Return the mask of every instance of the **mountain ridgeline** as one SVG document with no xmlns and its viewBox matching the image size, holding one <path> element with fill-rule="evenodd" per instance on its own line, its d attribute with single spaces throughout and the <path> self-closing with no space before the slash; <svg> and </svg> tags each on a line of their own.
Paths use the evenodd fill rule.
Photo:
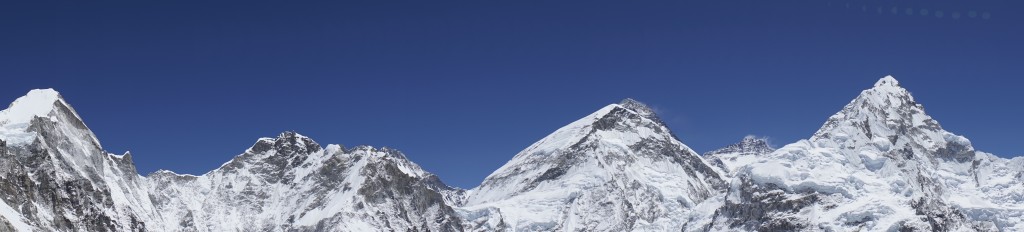
<svg viewBox="0 0 1024 232">
<path fill-rule="evenodd" d="M 976 150 L 967 139 L 944 130 L 894 77 L 886 76 L 859 95 L 808 138 L 775 149 L 765 139 L 748 136 L 738 143 L 701 155 L 684 144 L 645 104 L 629 99 L 602 108 L 559 129 L 521 151 L 472 190 L 448 187 L 435 175 L 424 170 L 399 151 L 390 148 L 325 146 L 295 132 L 284 132 L 274 138 L 259 138 L 254 145 L 218 168 L 200 176 L 161 170 L 142 177 L 136 170 L 130 154 L 117 155 L 106 152 L 75 110 L 53 89 L 33 90 L 0 112 L 0 231 L 489 231 L 1024 231 L 1024 158 L 1005 159 Z"/>
</svg>

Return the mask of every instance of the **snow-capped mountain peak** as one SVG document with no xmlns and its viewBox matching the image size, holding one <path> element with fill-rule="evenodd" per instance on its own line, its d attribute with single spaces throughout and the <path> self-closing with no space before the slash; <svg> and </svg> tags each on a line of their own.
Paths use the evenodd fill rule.
<svg viewBox="0 0 1024 232">
<path fill-rule="evenodd" d="M 908 148 L 920 150 L 917 154 L 932 154 L 938 158 L 951 159 L 961 162 L 969 162 L 974 158 L 973 148 L 967 139 L 944 130 L 939 123 L 926 113 L 923 106 L 914 100 L 910 92 L 900 86 L 898 81 L 891 76 L 886 76 L 877 82 L 874 87 L 863 91 L 839 112 L 829 118 L 822 128 L 815 133 L 810 140 L 822 144 L 834 144 L 838 147 L 875 148 L 877 153 L 885 153 L 890 150 Z"/>
<path fill-rule="evenodd" d="M 925 114 L 922 106 L 916 102 L 907 90 L 899 86 L 897 81 L 889 75 L 878 81 L 874 87 L 863 91 L 840 111 L 829 118 L 825 124 L 814 135 L 812 140 L 827 139 L 836 136 L 848 136 L 859 135 L 868 138 L 891 136 L 895 133 L 905 132 L 907 127 L 916 126 L 926 126 L 933 130 L 941 130 L 936 122 L 929 116 Z M 852 128 L 862 129 L 859 131 L 835 131 Z"/>
<path fill-rule="evenodd" d="M 718 217 L 731 223 L 712 225 L 718 230 L 729 228 L 768 231 L 813 228 L 825 231 L 865 230 L 872 231 L 992 231 L 998 228 L 1016 226 L 1014 216 L 997 212 L 1010 212 L 991 203 L 974 186 L 983 186 L 976 174 L 980 169 L 1006 173 L 1001 160 L 991 161 L 992 165 L 979 166 L 978 155 L 967 139 L 943 130 L 899 83 L 895 78 L 888 76 L 878 81 L 872 88 L 863 91 L 840 111 L 832 116 L 810 139 L 796 142 L 747 162 L 744 166 L 732 169 L 734 178 Z M 998 200 L 1016 205 L 1022 200 L 1004 194 Z M 989 190 L 1008 194 L 1006 185 L 994 185 Z"/>
<path fill-rule="evenodd" d="M 152 221 L 153 216 L 147 193 L 139 191 L 143 181 L 135 168 L 130 154 L 116 155 L 103 151 L 93 132 L 88 128 L 75 111 L 58 92 L 51 89 L 37 89 L 16 100 L 6 109 L 0 112 L 0 146 L 0 166 L 6 167 L 0 173 L 0 189 L 13 190 L 1 193 L 5 197 L 0 203 L 0 212 L 6 206 L 20 209 L 22 216 L 1 215 L 0 231 L 26 230 L 17 224 L 23 224 L 40 231 L 110 231 L 114 230 L 131 231 L 146 230 L 143 221 Z M 5 228 L 5 221 L 15 223 L 16 228 Z"/>
<path fill-rule="evenodd" d="M 36 89 L 30 91 L 25 95 L 20 97 L 10 104 L 8 108 L 0 112 L 0 124 L 10 124 L 27 123 L 35 117 L 47 117 L 54 109 L 54 104 L 59 104 L 66 105 L 58 92 L 52 89 Z"/>
<path fill-rule="evenodd" d="M 485 179 L 481 186 L 471 190 L 465 204 L 471 222 L 480 214 L 492 215 L 491 222 L 502 222 L 495 224 L 481 223 L 480 230 L 492 230 L 504 226 L 520 231 L 586 231 L 675 230 L 682 226 L 682 216 L 689 208 L 710 197 L 715 188 L 721 181 L 717 173 L 689 148 L 677 139 L 645 104 L 627 98 L 619 104 L 611 104 L 552 133 L 519 153 L 510 161 Z"/>
</svg>

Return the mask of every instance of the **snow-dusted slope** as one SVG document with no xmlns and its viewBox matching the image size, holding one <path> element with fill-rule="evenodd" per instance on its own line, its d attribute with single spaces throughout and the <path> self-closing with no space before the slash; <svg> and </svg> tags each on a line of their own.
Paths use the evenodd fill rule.
<svg viewBox="0 0 1024 232">
<path fill-rule="evenodd" d="M 1007 167 L 1011 162 L 975 151 L 968 140 L 943 130 L 893 77 L 884 77 L 870 89 L 864 91 L 841 111 L 828 119 L 824 126 L 809 139 L 790 144 L 737 169 L 722 206 L 716 211 L 714 220 L 708 225 L 713 230 L 737 229 L 741 230 L 878 231 L 993 231 L 1021 231 L 1019 202 L 1021 198 L 1007 189 L 1019 189 L 1020 182 L 1011 180 L 1018 169 Z M 995 188 L 1004 194 L 995 198 L 978 189 Z M 992 178 L 992 172 L 1003 176 L 995 181 L 981 180 Z M 995 204 L 1005 202 L 1013 204 Z"/>
<path fill-rule="evenodd" d="M 628 99 L 621 103 L 609 105 L 556 131 L 522 151 L 505 165 L 486 178 L 482 185 L 470 191 L 465 207 L 467 220 L 479 230 L 492 230 L 506 228 L 518 231 L 626 231 L 635 230 L 666 231 L 677 230 L 684 226 L 682 216 L 693 206 L 705 200 L 716 192 L 715 185 L 722 183 L 718 175 L 696 153 L 679 141 L 649 109 L 641 103 Z"/>
</svg>

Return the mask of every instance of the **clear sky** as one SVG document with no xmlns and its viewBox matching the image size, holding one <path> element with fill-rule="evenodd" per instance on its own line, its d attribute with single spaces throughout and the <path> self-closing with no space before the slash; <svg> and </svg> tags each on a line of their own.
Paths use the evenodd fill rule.
<svg viewBox="0 0 1024 232">
<path fill-rule="evenodd" d="M 685 143 L 702 153 L 735 142 L 749 134 L 769 137 L 777 147 L 809 136 L 830 116 L 884 75 L 893 74 L 946 129 L 972 139 L 976 148 L 1006 157 L 1024 154 L 1023 82 L 1024 70 L 1024 19 L 1022 1 L 960 0 L 883 1 L 825 0 L 773 1 L 708 0 L 574 1 L 370 1 L 307 2 L 219 1 L 0 1 L 0 101 L 6 103 L 34 88 L 56 88 L 76 108 L 107 149 L 115 153 L 132 152 L 140 172 L 146 174 L 161 168 L 196 175 L 212 170 L 252 145 L 260 137 L 271 137 L 291 129 L 325 144 L 388 146 L 404 151 L 408 157 L 453 186 L 472 187 L 524 148 L 559 127 L 628 96 L 650 104 Z"/>
</svg>

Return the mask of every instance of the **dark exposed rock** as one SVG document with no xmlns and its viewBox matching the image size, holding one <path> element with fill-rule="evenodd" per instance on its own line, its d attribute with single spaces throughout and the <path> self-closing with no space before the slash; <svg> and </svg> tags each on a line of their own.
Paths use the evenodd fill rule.
<svg viewBox="0 0 1024 232">
<path fill-rule="evenodd" d="M 814 192 L 800 193 L 787 193 L 781 188 L 772 184 L 761 186 L 755 184 L 746 177 L 740 177 L 736 180 L 740 182 L 739 188 L 730 189 L 728 195 L 739 195 L 739 201 L 727 200 L 724 205 L 715 212 L 715 221 L 708 228 L 718 223 L 726 223 L 731 228 L 749 231 L 799 231 L 808 230 L 812 225 L 800 218 L 788 216 L 795 214 L 803 209 L 819 202 L 819 194 Z"/>
</svg>

